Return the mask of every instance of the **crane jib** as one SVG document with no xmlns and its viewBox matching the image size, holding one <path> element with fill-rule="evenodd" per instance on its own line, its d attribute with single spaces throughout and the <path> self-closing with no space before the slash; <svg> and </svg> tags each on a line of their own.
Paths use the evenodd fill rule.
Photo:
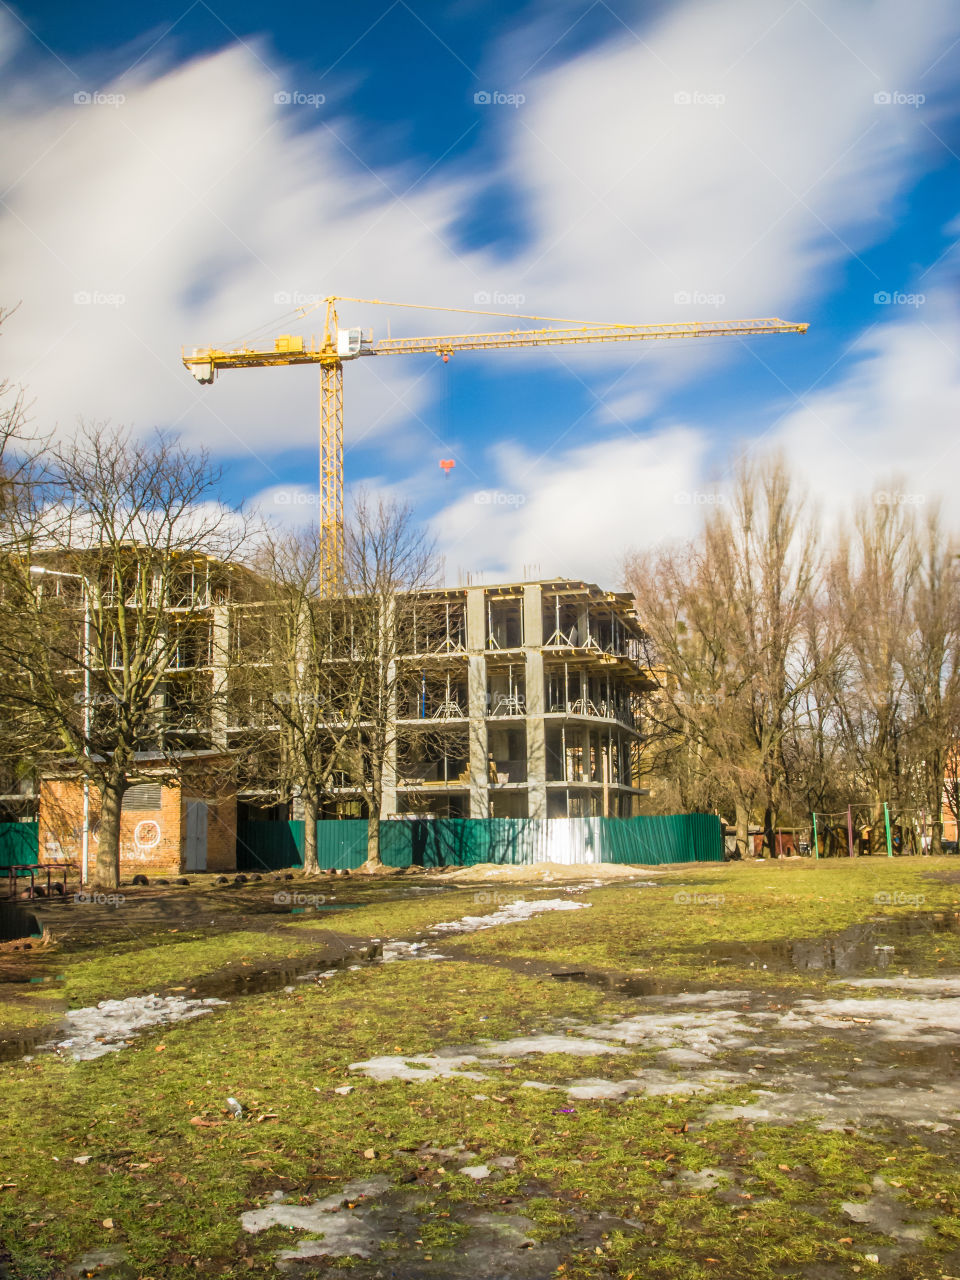
<svg viewBox="0 0 960 1280">
<path fill-rule="evenodd" d="M 302 336 L 286 334 L 276 336 L 270 349 L 241 346 L 230 350 L 194 347 L 190 355 L 182 353 L 183 364 L 200 383 L 210 385 L 222 369 L 318 364 L 321 371 L 321 399 L 320 480 L 323 539 L 323 593 L 335 594 L 342 577 L 343 414 L 342 409 L 342 375 L 344 362 L 372 355 L 433 354 L 446 360 L 455 352 L 563 345 L 721 337 L 733 338 L 806 332 L 809 325 L 772 318 L 651 325 L 581 323 L 552 317 L 518 316 L 514 318 L 546 322 L 552 327 L 520 329 L 503 332 L 468 333 L 373 340 L 370 330 L 339 328 L 334 297 L 325 299 L 326 311 L 322 341 L 312 340 L 310 346 Z"/>
</svg>

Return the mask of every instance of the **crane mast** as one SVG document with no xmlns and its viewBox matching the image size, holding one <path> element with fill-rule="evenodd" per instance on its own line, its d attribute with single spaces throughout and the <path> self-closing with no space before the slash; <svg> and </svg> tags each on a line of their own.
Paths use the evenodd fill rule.
<svg viewBox="0 0 960 1280">
<path fill-rule="evenodd" d="M 286 334 L 276 336 L 271 347 L 193 348 L 191 353 L 182 352 L 183 364 L 199 383 L 209 386 L 223 369 L 314 364 L 320 367 L 320 518 L 322 546 L 322 589 L 327 596 L 337 593 L 342 577 L 343 543 L 343 362 L 372 356 L 435 353 L 445 360 L 458 351 L 716 337 L 740 337 L 807 332 L 808 324 L 783 321 L 778 318 L 657 324 L 582 323 L 537 316 L 513 316 L 509 318 L 547 322 L 547 327 L 483 333 L 466 333 L 404 338 L 384 338 L 374 341 L 371 333 L 358 328 L 340 329 L 336 308 L 338 301 L 405 307 L 418 310 L 460 311 L 488 316 L 495 313 L 454 308 L 422 307 L 335 295 L 300 311 L 303 316 L 322 304 L 325 308 L 323 333 L 319 340 Z"/>
</svg>

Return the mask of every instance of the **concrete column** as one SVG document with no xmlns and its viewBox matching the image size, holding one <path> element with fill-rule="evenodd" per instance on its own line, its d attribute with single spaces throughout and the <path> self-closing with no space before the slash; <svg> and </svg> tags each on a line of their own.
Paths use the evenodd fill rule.
<svg viewBox="0 0 960 1280">
<path fill-rule="evenodd" d="M 525 658 L 527 768 L 528 788 L 528 816 L 538 818 L 546 817 L 546 754 L 544 713 L 545 703 L 543 653 L 542 592 L 540 584 L 525 584 L 523 591 Z"/>
<path fill-rule="evenodd" d="M 486 647 L 486 616 L 485 593 L 483 587 L 471 587 L 466 590 L 467 603 L 466 614 L 466 646 L 469 652 L 484 652 Z"/>
<path fill-rule="evenodd" d="M 383 764 L 381 803 L 380 818 L 392 816 L 397 813 L 397 733 L 396 724 L 397 712 L 396 687 L 397 683 L 396 662 L 391 660 L 388 667 L 387 684 L 389 692 L 389 703 L 388 707 L 389 723 L 392 727 L 387 739 L 385 756 Z"/>
<path fill-rule="evenodd" d="M 470 797 L 469 802 L 469 817 L 474 818 L 485 818 L 489 816 L 488 744 L 486 721 L 486 660 L 483 654 L 471 653 L 468 659 L 468 724 Z"/>
<path fill-rule="evenodd" d="M 543 627 L 543 616 L 542 589 L 540 583 L 524 584 L 523 591 L 523 613 L 524 643 L 526 647 L 542 647 L 544 642 Z"/>
<path fill-rule="evenodd" d="M 589 613 L 589 602 L 578 603 L 577 610 L 577 618 L 578 646 L 582 646 L 586 644 L 590 624 Z"/>
<path fill-rule="evenodd" d="M 227 606 L 217 606 L 213 608 L 211 657 L 213 670 L 212 677 L 211 737 L 214 745 L 222 750 L 227 749 L 228 706 L 227 702 L 229 675 L 229 642 L 230 612 Z"/>
<path fill-rule="evenodd" d="M 484 587 L 477 586 L 466 588 L 466 647 L 468 651 L 468 726 L 470 795 L 469 800 L 469 817 L 474 818 L 489 818 L 488 744 L 486 720 L 487 708 L 486 632 L 486 601 Z"/>
</svg>

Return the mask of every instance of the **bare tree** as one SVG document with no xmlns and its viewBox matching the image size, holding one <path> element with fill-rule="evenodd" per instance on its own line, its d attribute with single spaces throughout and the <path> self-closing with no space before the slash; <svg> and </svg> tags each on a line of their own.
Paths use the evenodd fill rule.
<svg viewBox="0 0 960 1280">
<path fill-rule="evenodd" d="M 910 718 L 910 692 L 906 666 L 913 625 L 912 601 L 921 569 L 921 553 L 916 534 L 915 507 L 895 500 L 901 491 L 895 483 L 887 490 L 879 490 L 854 513 L 853 528 L 842 536 L 831 569 L 831 590 L 836 608 L 845 616 L 847 631 L 847 657 L 845 679 L 835 693 L 840 730 L 854 770 L 853 793 L 864 795 L 871 815 L 871 849 L 880 849 L 883 824 L 879 819 L 884 801 L 891 805 L 895 823 L 915 797 L 905 738 Z"/>
<path fill-rule="evenodd" d="M 651 668 L 664 670 L 659 704 L 669 712 L 664 728 L 682 745 L 674 753 L 697 783 L 701 800 L 734 815 L 738 851 L 745 853 L 750 817 L 762 815 L 768 851 L 776 853 L 774 826 L 788 798 L 785 744 L 802 710 L 802 700 L 821 670 L 824 655 L 805 643 L 820 566 L 819 542 L 782 461 L 773 458 L 760 464 L 742 464 L 737 473 L 731 500 L 708 511 L 701 534 L 688 547 L 633 561 L 627 573 L 649 641 Z"/>
<path fill-rule="evenodd" d="M 50 451 L 47 474 L 26 508 L 15 514 L 7 563 L 6 598 L 17 624 L 0 636 L 0 658 L 16 675 L 6 691 L 4 710 L 40 737 L 46 758 L 78 769 L 100 793 L 100 828 L 93 882 L 107 889 L 118 884 L 121 804 L 140 753 L 147 751 L 168 758 L 205 739 L 219 692 L 193 676 L 186 686 L 172 676 L 180 667 L 201 668 L 203 647 L 212 643 L 208 620 L 210 605 L 227 593 L 231 565 L 247 535 L 244 521 L 216 499 L 220 476 L 205 453 L 191 454 L 174 440 L 160 436 L 143 443 L 127 431 L 83 424 L 76 437 Z"/>
<path fill-rule="evenodd" d="M 918 531 L 918 566 L 910 599 L 911 625 L 904 656 L 905 676 L 910 698 L 909 750 L 917 780 L 921 807 L 931 818 L 931 852 L 937 856 L 942 852 L 944 783 L 951 753 L 955 756 L 956 731 L 960 715 L 960 605 L 956 542 L 945 533 L 938 503 L 930 506 Z"/>
<path fill-rule="evenodd" d="M 385 779 L 395 771 L 398 741 L 396 713 L 398 698 L 408 677 L 402 658 L 415 650 L 414 633 L 420 594 L 433 583 L 438 566 L 433 546 L 413 521 L 411 508 L 361 494 L 356 500 L 345 534 L 344 579 L 356 648 L 355 664 L 359 690 L 359 723 L 353 739 L 354 772 L 362 788 L 368 811 L 367 866 L 381 865 L 379 824 L 383 809 Z"/>
<path fill-rule="evenodd" d="M 322 595 L 323 551 L 321 530 L 315 525 L 303 530 L 268 534 L 252 562 L 261 583 L 257 601 L 244 611 L 242 647 L 238 655 L 236 691 L 246 700 L 249 727 L 268 755 L 272 746 L 280 789 L 301 799 L 305 824 L 304 871 L 318 872 L 317 823 L 324 796 L 329 793 L 334 774 L 346 770 L 356 755 L 355 744 L 360 717 L 363 667 L 357 660 L 359 651 L 352 600 Z"/>
</svg>

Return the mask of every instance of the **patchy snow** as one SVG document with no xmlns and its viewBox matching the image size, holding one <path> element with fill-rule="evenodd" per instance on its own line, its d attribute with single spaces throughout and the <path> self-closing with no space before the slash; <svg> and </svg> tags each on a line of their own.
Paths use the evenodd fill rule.
<svg viewBox="0 0 960 1280">
<path fill-rule="evenodd" d="M 362 1062 L 350 1064 L 350 1070 L 361 1071 L 371 1079 L 379 1081 L 400 1080 L 423 1082 L 444 1078 L 454 1077 L 462 1079 L 481 1080 L 488 1079 L 487 1075 L 478 1071 L 459 1069 L 465 1066 L 477 1063 L 479 1059 L 475 1054 L 466 1054 L 454 1057 L 442 1057 L 431 1054 L 405 1056 L 378 1056 Z"/>
<path fill-rule="evenodd" d="M 143 1032 L 159 1026 L 193 1019 L 212 1012 L 214 1007 L 225 1006 L 228 1002 L 214 998 L 189 1000 L 178 996 L 146 995 L 99 1002 L 97 1006 L 78 1009 L 67 1014 L 60 1032 L 63 1038 L 48 1042 L 39 1047 L 68 1053 L 76 1061 L 88 1061 L 122 1049 L 127 1041 Z"/>
<path fill-rule="evenodd" d="M 955 1126 L 960 1120 L 960 1096 L 955 1086 L 914 1087 L 902 1080 L 896 1087 L 872 1086 L 865 1080 L 859 1088 L 839 1087 L 833 1082 L 817 1079 L 807 1075 L 786 1074 L 770 1078 L 768 1088 L 757 1089 L 753 1103 L 732 1106 L 720 1105 L 711 1107 L 705 1114 L 705 1121 L 740 1119 L 754 1122 L 785 1123 L 807 1120 L 819 1121 L 818 1127 L 826 1132 L 852 1126 L 861 1127 L 878 1118 L 945 1131 L 937 1126 L 950 1119 Z"/>
<path fill-rule="evenodd" d="M 555 898 L 536 900 L 528 900 L 520 898 L 505 905 L 495 912 L 482 916 L 466 916 L 457 921 L 441 922 L 432 927 L 430 933 L 469 933 L 509 923 L 515 923 L 527 920 L 536 915 L 547 912 L 576 910 L 588 908 L 591 904 L 584 902 L 574 902 L 564 898 Z"/>
<path fill-rule="evenodd" d="M 240 1221 L 243 1229 L 249 1233 L 256 1233 L 275 1225 L 285 1226 L 300 1230 L 325 1231 L 331 1215 L 349 1203 L 354 1203 L 364 1198 L 382 1195 L 391 1187 L 390 1179 L 383 1175 L 376 1175 L 368 1179 L 360 1179 L 347 1183 L 339 1193 L 335 1193 L 307 1205 L 289 1204 L 275 1200 L 265 1208 L 249 1211 L 241 1215 Z"/>
<path fill-rule="evenodd" d="M 797 1003 L 808 1025 L 835 1028 L 839 1025 L 869 1025 L 870 1037 L 890 1041 L 920 1041 L 923 1045 L 954 1044 L 960 1031 L 960 999 L 947 997 L 922 999 L 897 998 L 804 1000 Z"/>
<path fill-rule="evenodd" d="M 443 960 L 447 958 L 440 953 L 430 950 L 431 943 L 425 942 L 417 942 L 396 941 L 383 943 L 382 956 L 382 963 L 389 963 L 404 960 L 418 959 L 427 960 Z"/>
<path fill-rule="evenodd" d="M 847 1219 L 893 1238 L 901 1244 L 909 1245 L 921 1243 L 929 1232 L 929 1228 L 919 1223 L 916 1216 L 905 1211 L 892 1188 L 881 1177 L 874 1177 L 872 1184 L 875 1195 L 866 1203 L 845 1202 L 840 1206 Z"/>
<path fill-rule="evenodd" d="M 701 1190 L 714 1190 L 720 1185 L 733 1181 L 733 1176 L 728 1170 L 707 1167 L 697 1171 L 689 1170 L 680 1170 L 677 1175 L 676 1181 L 692 1189 Z"/>
<path fill-rule="evenodd" d="M 836 981 L 830 984 L 866 988 L 892 988 L 920 994 L 940 995 L 947 996 L 951 995 L 960 997 L 960 978 L 896 976 L 898 977 L 846 979 Z"/>
<path fill-rule="evenodd" d="M 487 1055 L 496 1055 L 509 1058 L 526 1056 L 530 1054 L 570 1054 L 576 1056 L 593 1056 L 599 1054 L 623 1053 L 627 1051 L 601 1040 L 583 1038 L 579 1036 L 540 1034 L 542 1035 L 518 1037 L 504 1041 L 483 1042 L 482 1051 Z"/>
</svg>

